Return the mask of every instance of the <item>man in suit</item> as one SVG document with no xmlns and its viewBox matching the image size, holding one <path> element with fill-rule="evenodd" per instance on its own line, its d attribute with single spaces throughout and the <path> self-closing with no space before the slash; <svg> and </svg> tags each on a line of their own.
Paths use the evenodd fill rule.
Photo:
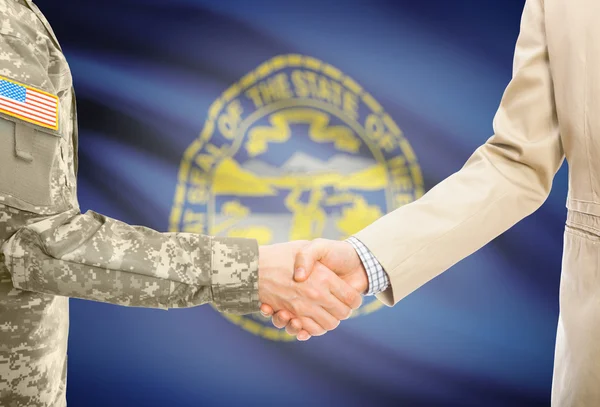
<svg viewBox="0 0 600 407">
<path fill-rule="evenodd" d="M 364 246 L 358 255 L 350 242 L 316 240 L 298 255 L 296 265 L 296 279 L 306 278 L 317 259 L 351 282 L 366 271 L 378 277 L 382 284 L 377 298 L 390 306 L 484 245 L 539 208 L 548 196 L 554 176 L 566 155 L 569 165 L 569 188 L 560 297 L 561 312 L 558 322 L 551 404 L 558 406 L 600 406 L 600 223 L 600 75 L 600 27 L 596 19 L 600 13 L 600 3 L 594 0 L 526 0 L 515 52 L 513 76 L 507 87 L 494 120 L 494 135 L 471 156 L 462 169 L 440 183 L 419 200 L 393 211 L 355 235 L 354 244 Z M 307 340 L 311 332 L 289 313 L 283 311 L 274 317 L 274 323 Z M 264 304 L 263 312 L 271 314 L 270 308 Z"/>
</svg>

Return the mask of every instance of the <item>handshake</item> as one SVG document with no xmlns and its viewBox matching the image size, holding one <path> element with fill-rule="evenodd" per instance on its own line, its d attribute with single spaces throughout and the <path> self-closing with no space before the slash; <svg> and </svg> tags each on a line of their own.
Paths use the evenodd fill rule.
<svg viewBox="0 0 600 407">
<path fill-rule="evenodd" d="M 350 242 L 317 239 L 313 241 L 297 241 L 259 247 L 259 299 L 261 303 L 261 314 L 267 317 L 272 316 L 272 322 L 278 328 L 286 328 L 287 332 L 303 342 L 313 336 L 319 336 L 336 328 L 342 320 L 349 318 L 353 310 L 359 308 L 362 302 L 361 294 L 368 290 L 368 277 L 361 260 Z"/>
</svg>

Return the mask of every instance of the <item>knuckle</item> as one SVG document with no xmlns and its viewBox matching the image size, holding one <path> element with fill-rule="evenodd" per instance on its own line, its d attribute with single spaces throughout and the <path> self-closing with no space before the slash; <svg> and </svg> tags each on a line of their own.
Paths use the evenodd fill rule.
<svg viewBox="0 0 600 407">
<path fill-rule="evenodd" d="M 320 295 L 319 296 L 319 292 L 316 288 L 312 287 L 310 287 L 306 289 L 306 297 L 314 301 L 319 299 Z"/>
<path fill-rule="evenodd" d="M 302 248 L 304 249 L 299 250 L 296 255 L 296 264 L 301 263 L 305 263 L 308 258 L 308 252 L 306 248 Z"/>
<path fill-rule="evenodd" d="M 308 245 L 301 248 L 298 254 L 304 259 L 310 259 L 312 256 L 311 244 Z"/>
</svg>

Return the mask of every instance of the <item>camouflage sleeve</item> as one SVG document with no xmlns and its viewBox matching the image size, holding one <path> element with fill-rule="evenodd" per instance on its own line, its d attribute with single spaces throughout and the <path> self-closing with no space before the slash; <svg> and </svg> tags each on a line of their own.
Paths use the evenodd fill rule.
<svg viewBox="0 0 600 407">
<path fill-rule="evenodd" d="M 258 311 L 258 248 L 255 240 L 234 238 L 219 238 L 187 233 L 161 233 L 145 227 L 132 226 L 90 211 L 84 214 L 75 209 L 41 220 L 21 228 L 1 247 L 15 287 L 25 290 L 132 306 L 166 308 L 188 307 L 213 302 L 219 310 L 239 314 Z"/>
<path fill-rule="evenodd" d="M 70 70 L 56 38 L 46 20 L 32 3 L 0 0 L 0 89 L 11 104 L 0 110 L 0 244 L 6 237 L 0 256 L 8 269 L 15 287 L 24 290 L 100 301 L 123 305 L 164 308 L 193 306 L 212 301 L 223 312 L 246 313 L 258 311 L 257 268 L 257 244 L 254 240 L 213 238 L 201 235 L 181 233 L 160 233 L 147 228 L 128 225 L 93 212 L 80 213 L 76 197 L 76 163 L 77 127 Z M 20 222 L 18 218 L 26 216 L 28 221 Z"/>
</svg>

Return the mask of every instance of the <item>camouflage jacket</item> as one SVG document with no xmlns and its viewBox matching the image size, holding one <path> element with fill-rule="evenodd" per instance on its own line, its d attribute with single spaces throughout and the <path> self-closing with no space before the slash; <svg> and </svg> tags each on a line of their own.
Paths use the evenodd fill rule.
<svg viewBox="0 0 600 407">
<path fill-rule="evenodd" d="M 212 301 L 219 310 L 241 314 L 258 311 L 257 270 L 257 243 L 253 240 L 213 237 L 186 233 L 161 233 L 141 226 L 131 226 L 91 211 L 81 214 L 76 197 L 77 148 L 77 125 L 75 101 L 70 70 L 54 34 L 45 18 L 31 0 L 0 0 L 0 243 L 2 247 L 0 255 L 0 406 L 65 406 L 66 352 L 68 332 L 68 296 L 129 306 L 165 308 L 191 307 Z"/>
</svg>

